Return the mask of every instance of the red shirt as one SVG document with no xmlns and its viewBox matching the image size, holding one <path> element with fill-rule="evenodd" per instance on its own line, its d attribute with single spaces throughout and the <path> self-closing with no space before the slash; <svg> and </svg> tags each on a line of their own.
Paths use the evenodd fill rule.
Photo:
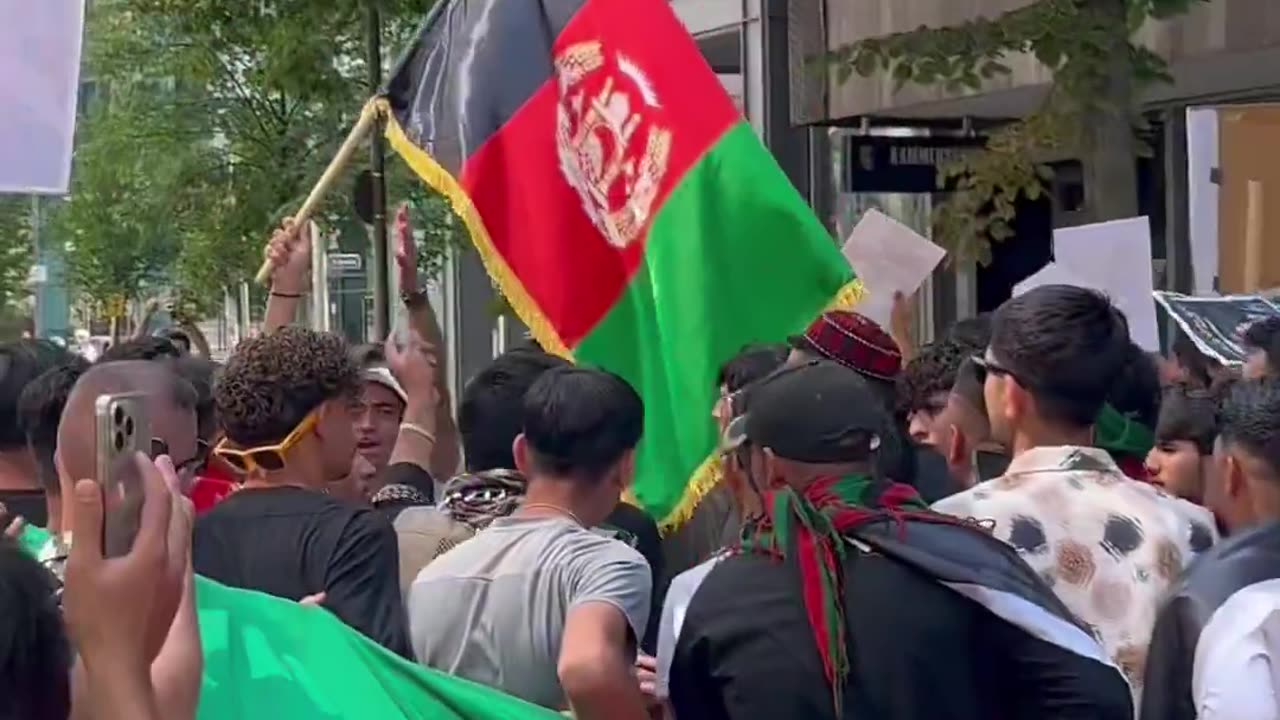
<svg viewBox="0 0 1280 720">
<path fill-rule="evenodd" d="M 233 493 L 240 485 L 233 476 L 228 474 L 214 463 L 208 463 L 205 468 L 203 474 L 196 477 L 189 492 L 196 513 L 200 514 L 207 511 Z"/>
</svg>

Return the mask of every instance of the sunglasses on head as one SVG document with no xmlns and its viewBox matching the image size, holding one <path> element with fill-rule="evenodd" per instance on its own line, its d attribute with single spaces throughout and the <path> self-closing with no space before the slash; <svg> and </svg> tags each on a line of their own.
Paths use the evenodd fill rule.
<svg viewBox="0 0 1280 720">
<path fill-rule="evenodd" d="M 259 469 L 266 472 L 273 472 L 283 469 L 286 465 L 285 454 L 296 445 L 316 426 L 318 419 L 316 412 L 311 412 L 279 443 L 243 449 L 233 447 L 225 437 L 214 450 L 214 454 L 226 462 L 238 471 L 246 474 Z"/>
<path fill-rule="evenodd" d="M 1020 385 L 1026 388 L 1030 388 L 1034 385 L 1025 380 L 1013 371 L 985 358 L 979 355 L 975 355 L 970 359 L 976 371 L 976 375 L 979 382 L 985 382 L 989 376 L 999 376 L 1010 377 Z"/>
</svg>

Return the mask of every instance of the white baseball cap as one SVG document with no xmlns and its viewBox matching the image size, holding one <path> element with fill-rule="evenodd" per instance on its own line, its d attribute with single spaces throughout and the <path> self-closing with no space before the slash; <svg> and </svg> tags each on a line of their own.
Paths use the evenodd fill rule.
<svg viewBox="0 0 1280 720">
<path fill-rule="evenodd" d="M 363 369 L 362 373 L 362 380 L 378 384 L 390 390 L 403 402 L 407 404 L 408 398 L 407 393 L 391 371 L 386 366 L 374 366 Z"/>
</svg>

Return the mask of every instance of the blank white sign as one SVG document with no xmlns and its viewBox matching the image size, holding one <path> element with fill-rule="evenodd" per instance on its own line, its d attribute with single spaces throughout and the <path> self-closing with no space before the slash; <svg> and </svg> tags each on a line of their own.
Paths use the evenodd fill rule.
<svg viewBox="0 0 1280 720">
<path fill-rule="evenodd" d="M 1082 281 L 1080 285 L 1105 292 L 1128 319 L 1131 339 L 1145 350 L 1155 352 L 1160 350 L 1153 286 L 1150 225 L 1146 216 L 1069 228 L 1054 230 L 1054 257 L 1056 262 Z"/>
<path fill-rule="evenodd" d="M 75 126 L 84 17 L 84 0 L 0 0 L 0 193 L 64 194 L 68 191 Z"/>
</svg>

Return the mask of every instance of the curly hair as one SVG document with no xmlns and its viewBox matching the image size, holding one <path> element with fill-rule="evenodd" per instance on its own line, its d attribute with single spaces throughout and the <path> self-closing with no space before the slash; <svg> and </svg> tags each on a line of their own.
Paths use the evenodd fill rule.
<svg viewBox="0 0 1280 720">
<path fill-rule="evenodd" d="M 347 343 L 342 337 L 331 333 L 322 333 L 296 326 L 287 326 L 240 344 L 217 379 L 214 388 L 214 401 L 218 417 L 228 438 L 235 443 L 246 447 L 280 442 L 309 414 L 326 401 L 355 396 L 359 388 L 359 370 L 349 354 Z"/>
<path fill-rule="evenodd" d="M 916 358 L 909 362 L 897 379 L 898 413 L 906 414 L 927 408 L 933 395 L 950 392 L 956 381 L 958 371 L 965 360 L 980 352 L 977 347 L 951 339 L 944 339 L 924 347 Z"/>
</svg>

